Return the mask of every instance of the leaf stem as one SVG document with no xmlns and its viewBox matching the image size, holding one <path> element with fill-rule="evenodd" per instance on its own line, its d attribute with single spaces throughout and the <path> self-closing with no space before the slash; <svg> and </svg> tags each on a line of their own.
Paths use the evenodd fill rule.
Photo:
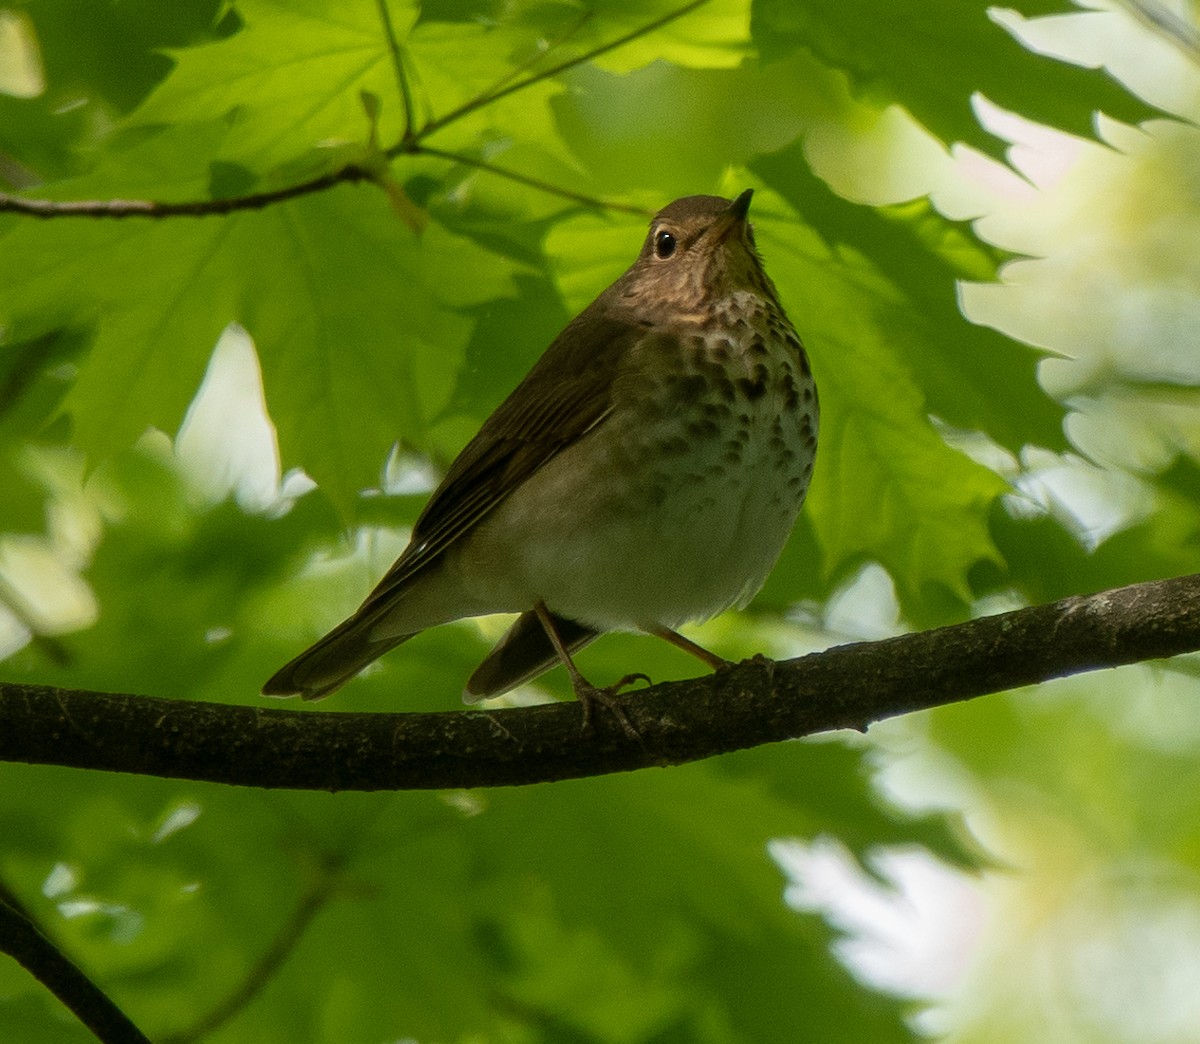
<svg viewBox="0 0 1200 1044">
<path fill-rule="evenodd" d="M 498 79 L 483 94 L 489 95 L 506 87 L 521 75 L 535 66 L 579 31 L 593 16 L 594 12 L 586 9 L 574 23 L 570 26 L 543 50 L 534 52 L 529 58 L 515 66 L 506 74 Z"/>
<path fill-rule="evenodd" d="M 653 211 L 633 204 L 607 200 L 572 191 L 543 180 L 467 155 L 420 145 L 413 152 L 455 162 L 487 172 L 594 209 L 604 209 L 652 217 Z"/>
<path fill-rule="evenodd" d="M 404 54 L 396 34 L 388 5 L 388 0 L 376 0 L 379 16 L 388 45 L 400 95 L 402 100 L 404 115 L 404 123 L 402 141 L 410 140 L 414 132 L 415 113 L 412 92 L 405 66 Z"/>
</svg>

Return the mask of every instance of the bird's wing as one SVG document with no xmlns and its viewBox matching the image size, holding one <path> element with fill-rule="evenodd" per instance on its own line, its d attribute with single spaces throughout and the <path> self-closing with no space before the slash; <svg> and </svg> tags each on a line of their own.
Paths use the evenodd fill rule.
<svg viewBox="0 0 1200 1044">
<path fill-rule="evenodd" d="M 364 602 L 360 612 L 379 604 L 472 527 L 550 459 L 604 421 L 610 412 L 613 378 L 635 339 L 645 335 L 645 328 L 603 315 L 594 304 L 567 326 L 517 388 L 499 406 L 455 460 L 415 524 L 409 545 Z"/>
</svg>

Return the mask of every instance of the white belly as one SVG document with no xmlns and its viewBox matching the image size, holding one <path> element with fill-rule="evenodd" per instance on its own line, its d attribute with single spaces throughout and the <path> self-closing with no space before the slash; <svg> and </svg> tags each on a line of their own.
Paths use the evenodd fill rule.
<svg viewBox="0 0 1200 1044">
<path fill-rule="evenodd" d="M 496 508 L 447 562 L 465 590 L 497 611 L 522 611 L 542 599 L 552 611 L 601 630 L 646 629 L 701 620 L 749 600 L 761 587 L 791 532 L 811 474 L 816 432 L 816 403 L 790 401 L 775 383 L 754 400 L 729 403 L 730 416 L 716 402 L 704 413 L 684 411 L 653 420 L 616 414 L 552 460 L 524 484 L 521 491 L 537 495 L 509 499 Z"/>
</svg>

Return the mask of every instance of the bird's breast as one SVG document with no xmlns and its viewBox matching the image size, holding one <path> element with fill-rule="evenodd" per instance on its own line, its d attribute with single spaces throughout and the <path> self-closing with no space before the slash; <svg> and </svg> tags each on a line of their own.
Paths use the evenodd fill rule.
<svg viewBox="0 0 1200 1044">
<path fill-rule="evenodd" d="M 633 363 L 618 379 L 613 389 L 614 437 L 628 436 L 615 448 L 632 462 L 642 456 L 645 467 L 657 457 L 669 463 L 662 470 L 664 482 L 700 482 L 703 476 L 738 481 L 738 472 L 747 468 L 766 486 L 791 483 L 802 498 L 815 454 L 818 420 L 816 390 L 805 352 L 782 311 L 749 294 L 735 294 L 710 311 L 703 320 L 649 333 L 633 351 Z"/>
<path fill-rule="evenodd" d="M 746 602 L 760 589 L 788 537 L 805 496 L 814 461 L 818 422 L 815 390 L 801 344 L 782 313 L 736 301 L 728 309 L 710 312 L 710 320 L 650 329 L 634 347 L 612 386 L 611 407 L 604 421 L 545 465 L 483 525 L 472 551 L 492 563 L 488 572 L 509 602 L 539 597 L 555 612 L 601 629 L 674 627 Z"/>
</svg>

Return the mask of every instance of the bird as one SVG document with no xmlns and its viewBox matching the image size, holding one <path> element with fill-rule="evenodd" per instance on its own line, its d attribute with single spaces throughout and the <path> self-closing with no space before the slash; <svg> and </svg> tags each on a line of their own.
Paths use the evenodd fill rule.
<svg viewBox="0 0 1200 1044">
<path fill-rule="evenodd" d="M 594 686 L 577 669 L 573 654 L 606 632 L 629 631 L 658 635 L 719 671 L 727 662 L 677 632 L 677 628 L 746 604 L 762 587 L 789 537 L 806 496 L 814 466 L 819 420 L 817 391 L 808 357 L 762 264 L 748 215 L 753 189 L 733 198 L 699 194 L 675 200 L 656 214 L 634 264 L 568 324 L 454 460 L 413 526 L 409 544 L 354 614 L 279 670 L 263 687 L 263 695 L 319 699 L 335 691 L 377 658 L 426 629 L 463 618 L 499 613 L 520 614 L 467 682 L 462 696 L 469 703 L 502 694 L 562 663 L 589 724 L 595 705 L 615 708 L 614 694 L 643 675 L 634 673 L 607 687 Z"/>
</svg>

